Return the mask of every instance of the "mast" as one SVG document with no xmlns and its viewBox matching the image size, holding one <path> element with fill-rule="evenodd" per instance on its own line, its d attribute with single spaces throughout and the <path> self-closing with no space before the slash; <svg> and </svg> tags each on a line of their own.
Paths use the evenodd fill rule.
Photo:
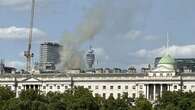
<svg viewBox="0 0 195 110">
<path fill-rule="evenodd" d="M 167 35 L 165 36 L 167 36 L 167 40 L 166 49 L 167 53 L 166 51 L 167 55 L 169 52 L 169 33 L 167 31 Z"/>
</svg>

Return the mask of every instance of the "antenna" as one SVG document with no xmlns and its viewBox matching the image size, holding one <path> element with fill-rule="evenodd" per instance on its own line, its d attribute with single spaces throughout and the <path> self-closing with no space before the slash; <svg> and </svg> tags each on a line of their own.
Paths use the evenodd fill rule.
<svg viewBox="0 0 195 110">
<path fill-rule="evenodd" d="M 167 50 L 167 54 L 169 50 L 169 33 L 167 31 L 167 48 L 166 46 Z"/>
<path fill-rule="evenodd" d="M 24 51 L 24 55 L 26 58 L 26 70 L 29 71 L 31 70 L 31 60 L 33 56 L 33 53 L 31 53 L 32 41 L 32 37 L 33 27 L 34 19 L 35 5 L 35 0 L 32 0 L 31 15 L 30 23 L 29 36 L 28 43 L 28 47 L 27 51 Z"/>
</svg>

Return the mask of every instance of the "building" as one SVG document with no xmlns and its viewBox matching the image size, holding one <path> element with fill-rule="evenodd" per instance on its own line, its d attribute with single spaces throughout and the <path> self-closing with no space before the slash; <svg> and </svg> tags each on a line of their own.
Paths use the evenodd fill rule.
<svg viewBox="0 0 195 110">
<path fill-rule="evenodd" d="M 16 72 L 16 68 L 12 67 L 5 66 L 4 62 L 1 58 L 0 65 L 0 74 L 14 74 Z"/>
<path fill-rule="evenodd" d="M 195 58 L 177 58 L 175 59 L 176 65 L 175 64 L 177 72 L 185 72 L 183 73 L 195 72 Z M 155 61 L 154 64 L 156 68 L 157 66 L 157 65 L 159 62 L 161 58 L 162 57 L 157 57 L 156 59 L 155 57 Z"/>
<path fill-rule="evenodd" d="M 135 68 L 131 68 L 130 71 L 124 73 L 118 69 L 114 69 L 114 71 L 108 68 L 104 69 L 101 68 L 94 71 L 94 73 L 87 73 L 80 71 L 75 72 L 75 70 L 71 71 L 59 72 L 47 74 L 42 73 L 33 75 L 27 74 L 16 74 L 18 75 L 10 74 L 6 74 L 0 75 L 0 85 L 5 86 L 16 92 L 17 96 L 20 94 L 21 90 L 25 90 L 30 88 L 35 89 L 40 89 L 44 93 L 48 93 L 49 91 L 56 92 L 63 92 L 68 89 L 72 88 L 74 86 L 81 86 L 88 89 L 92 91 L 93 95 L 95 96 L 99 94 L 103 97 L 107 98 L 111 95 L 116 98 L 122 96 L 124 93 L 130 97 L 139 97 L 140 95 L 144 95 L 144 97 L 151 101 L 155 101 L 159 95 L 160 97 L 163 91 L 175 91 L 182 90 L 186 92 L 191 91 L 195 91 L 195 74 L 192 72 L 183 74 L 176 72 L 175 67 L 175 63 L 176 65 L 175 59 L 170 56 L 171 55 L 165 54 L 160 60 L 156 67 L 156 68 L 150 70 L 143 73 L 135 73 Z"/>
<path fill-rule="evenodd" d="M 44 71 L 49 70 L 55 70 L 55 67 L 58 62 L 59 64 L 60 58 L 60 54 L 61 46 L 57 43 L 49 42 L 45 42 L 41 44 L 40 45 L 40 60 L 39 64 L 40 70 Z"/>
<path fill-rule="evenodd" d="M 90 50 L 89 48 L 87 55 L 86 53 L 86 57 L 88 68 L 88 69 L 92 69 L 95 61 L 95 56 L 94 51 L 90 45 Z"/>
</svg>

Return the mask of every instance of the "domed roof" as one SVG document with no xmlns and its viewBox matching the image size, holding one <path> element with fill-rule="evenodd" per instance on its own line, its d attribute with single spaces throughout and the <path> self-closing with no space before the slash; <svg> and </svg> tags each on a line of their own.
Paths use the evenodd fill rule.
<svg viewBox="0 0 195 110">
<path fill-rule="evenodd" d="M 163 56 L 159 62 L 159 64 L 175 64 L 175 59 L 168 54 L 167 54 Z"/>
</svg>

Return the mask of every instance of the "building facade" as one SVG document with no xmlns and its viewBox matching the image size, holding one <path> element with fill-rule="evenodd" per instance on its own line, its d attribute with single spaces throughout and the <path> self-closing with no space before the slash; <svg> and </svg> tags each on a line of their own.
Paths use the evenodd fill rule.
<svg viewBox="0 0 195 110">
<path fill-rule="evenodd" d="M 45 74 L 44 73 L 36 74 L 17 74 L 19 75 L 10 74 L 0 75 L 0 85 L 5 86 L 16 92 L 17 96 L 19 95 L 22 90 L 30 89 L 30 88 L 34 89 L 38 89 L 46 93 L 50 91 L 55 92 L 62 92 L 75 86 L 81 86 L 90 90 L 91 90 L 94 96 L 99 95 L 103 97 L 107 98 L 111 95 L 115 97 L 115 98 L 120 97 L 124 94 L 128 95 L 130 97 L 139 97 L 140 95 L 144 95 L 144 97 L 151 101 L 155 101 L 159 95 L 160 97 L 163 91 L 175 91 L 182 90 L 186 92 L 191 91 L 195 91 L 195 73 L 177 73 L 175 70 L 175 60 L 169 55 L 165 55 L 159 62 L 156 68 L 144 73 L 137 73 L 131 72 L 123 73 L 120 71 L 113 73 L 106 73 L 103 71 L 97 71 L 94 73 L 81 73 L 77 72 L 77 73 L 72 70 L 71 73 L 67 71 L 66 72 Z"/>
<path fill-rule="evenodd" d="M 39 64 L 40 66 L 40 70 L 55 70 L 55 66 L 58 62 L 59 64 L 60 58 L 60 51 L 62 47 L 57 43 L 49 42 L 45 42 L 41 44 L 40 45 L 40 60 Z"/>
</svg>

